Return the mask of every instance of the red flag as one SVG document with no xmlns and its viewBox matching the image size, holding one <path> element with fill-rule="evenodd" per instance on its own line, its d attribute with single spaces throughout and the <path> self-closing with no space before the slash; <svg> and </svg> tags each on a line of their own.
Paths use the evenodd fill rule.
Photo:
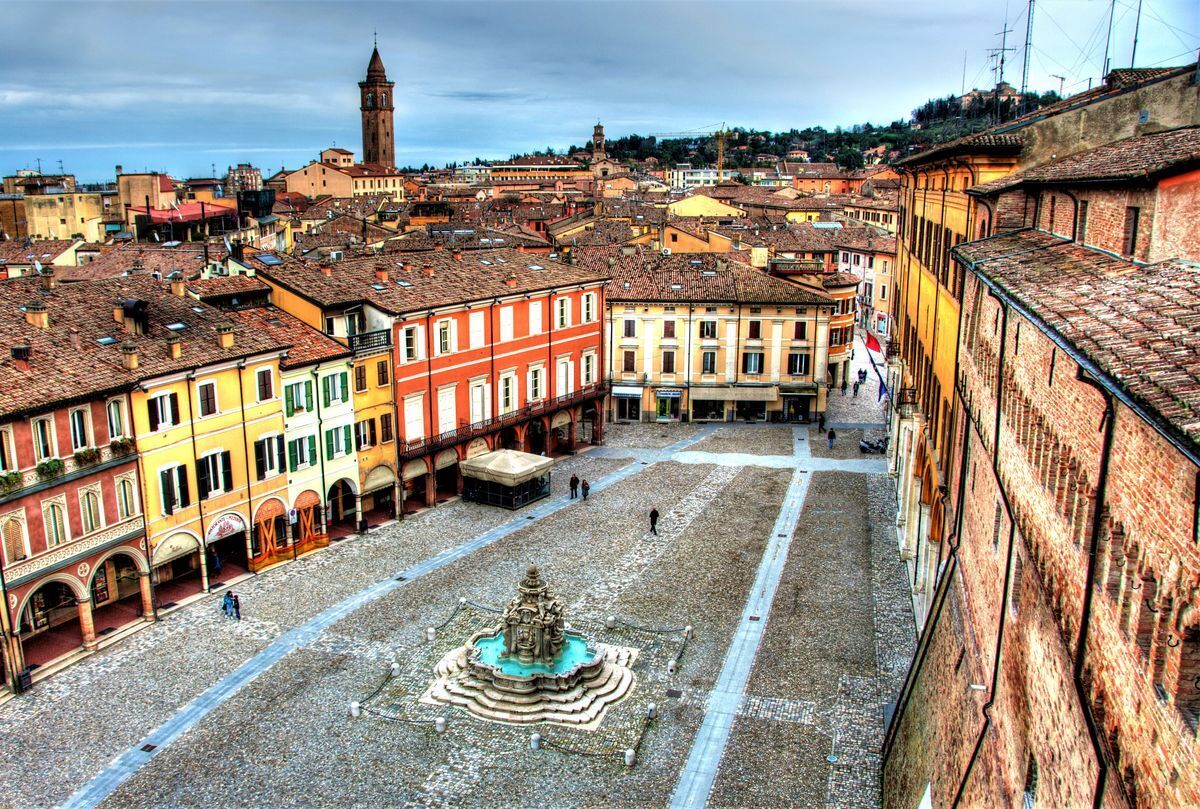
<svg viewBox="0 0 1200 809">
<path fill-rule="evenodd" d="M 865 336 L 865 341 L 866 347 L 870 350 L 878 353 L 882 353 L 882 347 L 874 335 L 868 332 Z"/>
</svg>

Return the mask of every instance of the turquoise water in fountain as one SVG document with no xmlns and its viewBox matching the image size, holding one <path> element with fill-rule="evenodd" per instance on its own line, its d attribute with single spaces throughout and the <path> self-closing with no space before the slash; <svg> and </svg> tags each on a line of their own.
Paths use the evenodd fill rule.
<svg viewBox="0 0 1200 809">
<path fill-rule="evenodd" d="M 579 664 L 593 661 L 599 655 L 589 655 L 586 640 L 581 636 L 570 633 L 564 633 L 564 644 L 552 667 L 540 663 L 524 664 L 514 657 L 502 657 L 505 647 L 503 632 L 493 636 L 480 638 L 474 643 L 480 650 L 480 662 L 500 669 L 507 676 L 530 676 L 536 674 L 563 674 Z"/>
</svg>

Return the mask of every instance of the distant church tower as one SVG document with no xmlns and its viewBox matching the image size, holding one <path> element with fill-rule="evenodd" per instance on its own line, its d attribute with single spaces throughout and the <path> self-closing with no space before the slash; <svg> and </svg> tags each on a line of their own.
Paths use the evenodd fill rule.
<svg viewBox="0 0 1200 809">
<path fill-rule="evenodd" d="M 363 162 L 395 168 L 395 152 L 393 122 L 394 117 L 393 94 L 394 82 L 388 81 L 382 60 L 376 46 L 371 56 L 365 81 L 359 82 L 361 99 Z"/>
<path fill-rule="evenodd" d="M 595 126 L 592 141 L 593 160 L 602 160 L 606 158 L 605 138 L 603 126 L 599 121 Z"/>
</svg>

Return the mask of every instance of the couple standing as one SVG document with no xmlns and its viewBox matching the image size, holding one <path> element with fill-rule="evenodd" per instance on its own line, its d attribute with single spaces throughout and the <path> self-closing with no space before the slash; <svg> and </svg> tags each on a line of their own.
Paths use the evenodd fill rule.
<svg viewBox="0 0 1200 809">
<path fill-rule="evenodd" d="M 222 603 L 222 612 L 228 618 L 233 618 L 239 621 L 241 620 L 240 600 L 239 596 L 231 591 L 227 591 L 224 595 Z"/>
</svg>

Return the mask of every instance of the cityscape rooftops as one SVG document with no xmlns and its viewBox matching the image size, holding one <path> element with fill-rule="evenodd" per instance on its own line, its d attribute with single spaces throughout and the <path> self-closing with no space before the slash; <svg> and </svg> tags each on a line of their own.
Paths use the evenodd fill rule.
<svg viewBox="0 0 1200 809">
<path fill-rule="evenodd" d="M 649 251 L 623 250 L 614 254 L 595 254 L 588 257 L 586 263 L 607 266 L 613 277 L 608 286 L 607 297 L 610 301 L 713 302 L 801 305 L 831 305 L 832 299 L 818 291 L 771 276 L 758 269 L 720 254 L 663 255 Z"/>
<path fill-rule="evenodd" d="M 281 343 L 288 343 L 287 357 L 281 361 L 281 367 L 285 370 L 334 359 L 351 356 L 351 351 L 344 345 L 284 311 L 273 306 L 261 307 L 237 310 L 229 313 L 231 318 L 242 322 L 248 327 L 268 333 Z"/>
</svg>

